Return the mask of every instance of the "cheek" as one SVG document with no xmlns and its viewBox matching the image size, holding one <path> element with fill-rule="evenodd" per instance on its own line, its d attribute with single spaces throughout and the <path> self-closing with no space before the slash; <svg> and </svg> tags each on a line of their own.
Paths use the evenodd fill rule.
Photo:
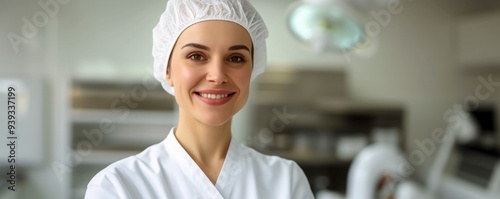
<svg viewBox="0 0 500 199">
<path fill-rule="evenodd" d="M 182 66 L 178 67 L 177 66 L 175 76 L 174 78 L 177 85 L 185 85 L 180 87 L 191 87 L 197 83 L 200 78 L 201 74 L 200 74 L 199 70 L 195 70 L 189 67 L 185 67 Z"/>
<path fill-rule="evenodd" d="M 241 70 L 237 71 L 233 73 L 233 80 L 238 87 L 244 91 L 248 92 L 249 88 L 251 75 L 252 69 L 250 68 L 251 69 Z"/>
</svg>

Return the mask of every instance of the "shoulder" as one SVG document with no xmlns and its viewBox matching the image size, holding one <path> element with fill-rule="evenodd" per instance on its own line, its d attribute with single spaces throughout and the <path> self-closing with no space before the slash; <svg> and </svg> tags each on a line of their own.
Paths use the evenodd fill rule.
<svg viewBox="0 0 500 199">
<path fill-rule="evenodd" d="M 281 190 L 289 190 L 290 198 L 314 198 L 307 177 L 299 165 L 295 161 L 276 156 L 264 154 L 245 146 L 241 146 L 241 151 L 245 154 L 241 154 L 245 157 L 245 162 L 247 169 L 251 170 L 251 176 L 247 176 L 247 178 L 255 177 L 260 184 L 264 184 Z"/>
<path fill-rule="evenodd" d="M 291 170 L 296 168 L 300 169 L 300 168 L 296 162 L 292 160 L 286 159 L 278 156 L 272 155 L 267 155 L 246 146 L 242 145 L 240 147 L 242 151 L 246 154 L 248 159 L 247 161 L 251 161 L 267 168 L 271 167 L 272 168 L 278 168 L 286 170 Z"/>
<path fill-rule="evenodd" d="M 283 158 L 278 156 L 272 155 L 268 155 L 264 154 L 246 146 L 241 146 L 243 151 L 247 154 L 245 159 L 246 165 L 252 166 L 250 169 L 264 173 L 268 173 L 269 178 L 277 178 L 289 180 L 307 180 L 303 171 L 300 167 L 295 161 Z"/>
<path fill-rule="evenodd" d="M 147 180 L 144 176 L 154 176 L 154 172 L 159 172 L 160 166 L 155 164 L 156 160 L 164 157 L 160 157 L 161 151 L 163 149 L 160 144 L 156 144 L 149 147 L 140 153 L 139 154 L 122 159 L 111 164 L 100 171 L 93 177 L 87 186 L 86 198 L 94 198 L 90 196 L 100 196 L 96 198 L 122 198 L 130 195 L 130 190 L 134 190 L 137 184 Z M 101 197 L 106 196 L 108 197 Z"/>
<path fill-rule="evenodd" d="M 157 159 L 162 158 L 166 154 L 160 144 L 156 144 L 147 148 L 143 151 L 137 154 L 117 161 L 113 163 L 106 167 L 97 174 L 96 177 L 110 175 L 127 175 L 136 172 L 140 171 L 144 172 L 145 171 L 154 172 L 158 167 L 155 163 Z"/>
</svg>

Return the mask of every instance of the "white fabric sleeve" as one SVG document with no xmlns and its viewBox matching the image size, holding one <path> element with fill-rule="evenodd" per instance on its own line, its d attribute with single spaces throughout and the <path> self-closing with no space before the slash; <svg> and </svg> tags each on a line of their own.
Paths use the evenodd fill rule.
<svg viewBox="0 0 500 199">
<path fill-rule="evenodd" d="M 109 180 L 110 176 L 106 175 L 100 175 L 98 174 L 91 180 L 87 187 L 87 189 L 85 195 L 85 199 L 122 199 L 126 198 L 123 194 L 119 194 L 119 190 L 114 185 L 112 182 L 114 180 Z"/>
<path fill-rule="evenodd" d="M 294 199 L 314 199 L 314 195 L 313 194 L 307 178 L 303 171 L 298 165 L 296 162 L 293 162 L 292 167 L 292 194 L 291 194 Z"/>
</svg>

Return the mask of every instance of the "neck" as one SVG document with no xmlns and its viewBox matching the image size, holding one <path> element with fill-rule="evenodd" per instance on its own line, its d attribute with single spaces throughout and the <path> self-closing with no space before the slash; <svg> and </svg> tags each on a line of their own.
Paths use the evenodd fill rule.
<svg viewBox="0 0 500 199">
<path fill-rule="evenodd" d="M 219 126 L 210 126 L 200 122 L 194 118 L 188 116 L 180 110 L 179 115 L 179 120 L 177 128 L 175 130 L 175 136 L 181 145 L 198 165 L 204 170 L 210 170 L 221 167 L 221 166 L 224 161 L 231 139 L 231 120 Z"/>
</svg>

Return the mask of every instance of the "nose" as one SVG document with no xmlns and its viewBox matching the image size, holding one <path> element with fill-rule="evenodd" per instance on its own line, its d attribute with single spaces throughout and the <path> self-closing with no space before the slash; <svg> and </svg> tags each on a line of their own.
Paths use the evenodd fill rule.
<svg viewBox="0 0 500 199">
<path fill-rule="evenodd" d="M 228 81 L 228 77 L 226 73 L 227 71 L 224 61 L 213 61 L 212 63 L 208 65 L 207 70 L 206 80 L 209 82 L 217 85 L 225 83 Z"/>
</svg>

